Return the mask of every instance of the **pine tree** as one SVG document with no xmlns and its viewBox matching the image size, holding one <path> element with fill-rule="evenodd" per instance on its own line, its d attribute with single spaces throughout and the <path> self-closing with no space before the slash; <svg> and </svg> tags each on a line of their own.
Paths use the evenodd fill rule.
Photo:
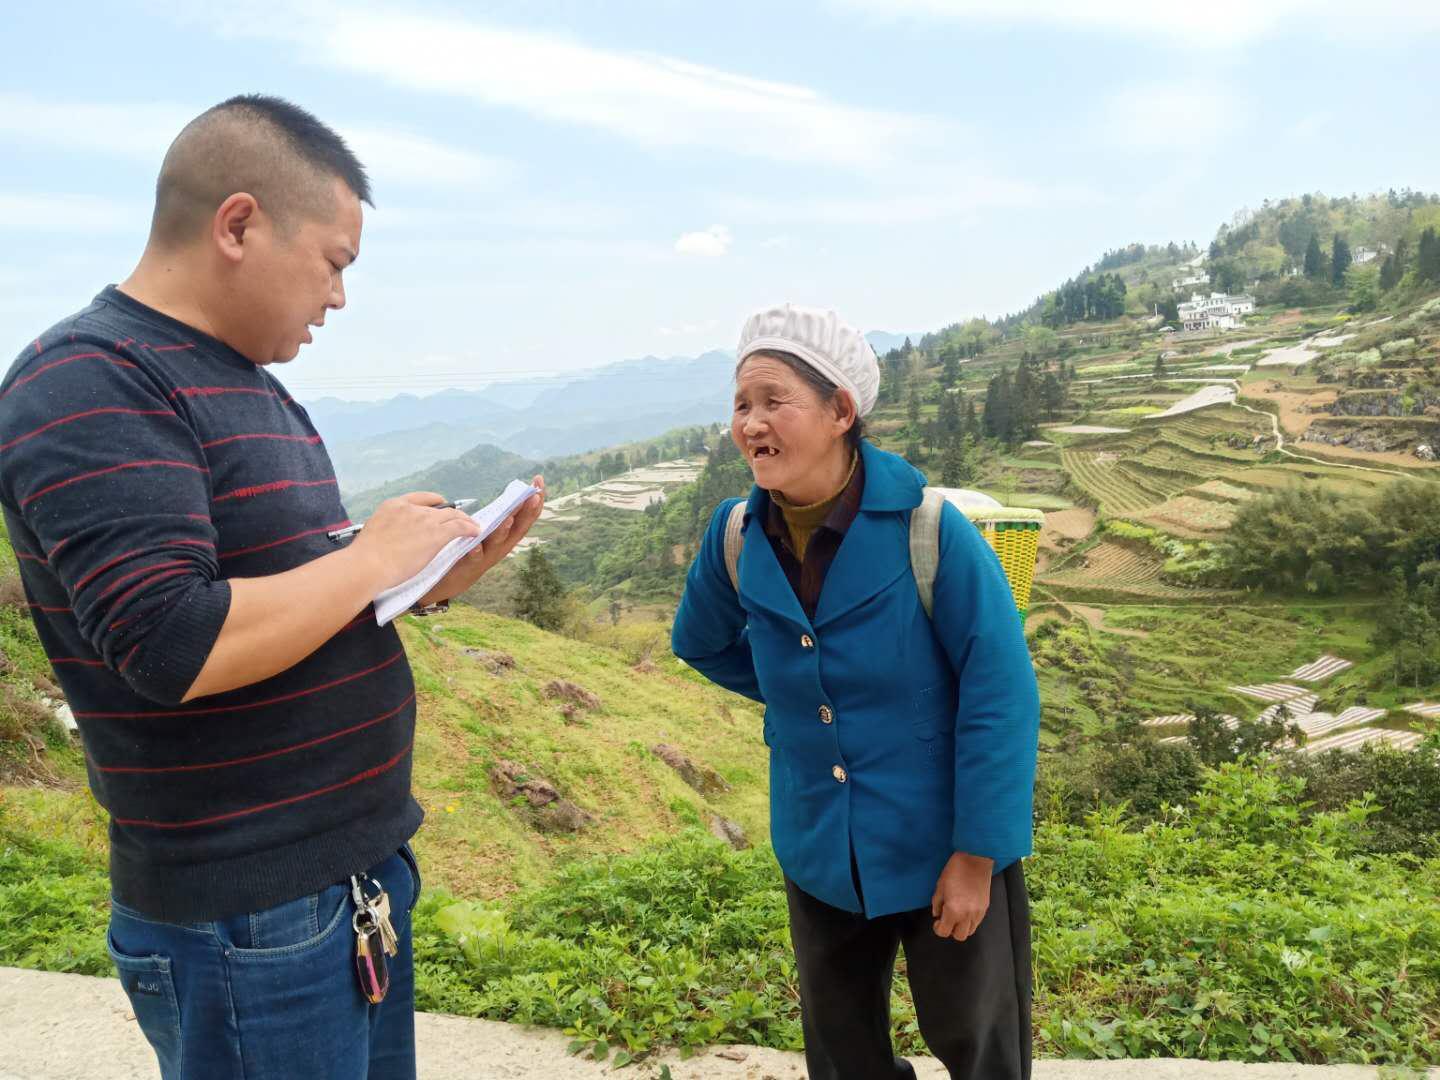
<svg viewBox="0 0 1440 1080">
<path fill-rule="evenodd" d="M 1318 276 L 1323 268 L 1324 257 L 1319 244 L 1318 236 L 1312 233 L 1304 255 L 1303 271 L 1306 278 L 1314 278 Z"/>
<path fill-rule="evenodd" d="M 966 395 L 961 417 L 962 422 L 961 427 L 962 437 L 978 438 L 980 433 L 979 424 L 975 411 L 974 399 Z"/>
<path fill-rule="evenodd" d="M 544 630 L 559 631 L 565 623 L 565 588 L 538 544 L 527 551 L 524 565 L 519 573 L 513 600 L 515 615 Z"/>
<path fill-rule="evenodd" d="M 1040 382 L 1035 376 L 1033 363 L 1022 358 L 1017 368 L 1012 386 L 1012 422 L 1010 434 L 1006 441 L 1012 443 L 1034 438 L 1043 404 Z"/>
<path fill-rule="evenodd" d="M 1001 372 L 988 381 L 983 419 L 985 435 L 996 438 L 1008 443 L 1013 442 L 1014 408 L 1012 381 L 1008 368 L 1002 367 Z"/>
<path fill-rule="evenodd" d="M 957 348 L 951 346 L 946 351 L 942 375 L 942 385 L 946 388 L 954 387 L 960 378 L 960 359 Z"/>
<path fill-rule="evenodd" d="M 968 437 L 952 439 L 948 446 L 942 461 L 941 474 L 941 484 L 947 487 L 961 487 L 974 481 L 973 448 L 973 440 Z"/>
<path fill-rule="evenodd" d="M 1041 388 L 1045 412 L 1052 418 L 1058 415 L 1064 408 L 1066 396 L 1064 387 L 1061 381 L 1054 372 L 1047 371 L 1042 379 Z"/>
<path fill-rule="evenodd" d="M 1338 288 L 1345 284 L 1345 275 L 1353 261 L 1351 251 L 1346 239 L 1341 233 L 1336 233 L 1333 240 L 1331 264 L 1331 284 Z"/>
<path fill-rule="evenodd" d="M 939 438 L 942 444 L 947 445 L 962 435 L 962 421 L 957 394 L 944 391 L 941 396 L 937 419 L 937 425 L 939 429 Z"/>
<path fill-rule="evenodd" d="M 1398 265 L 1394 256 L 1390 255 L 1385 258 L 1380 269 L 1379 280 L 1379 287 L 1382 292 L 1387 292 L 1394 288 L 1398 283 L 1400 276 Z"/>
<path fill-rule="evenodd" d="M 907 404 L 907 415 L 912 432 L 918 430 L 921 408 L 921 402 L 918 388 L 912 385 Z"/>
<path fill-rule="evenodd" d="M 1423 232 L 1419 241 L 1416 269 L 1418 278 L 1423 282 L 1440 283 L 1440 236 L 1434 227 L 1428 227 Z"/>
</svg>

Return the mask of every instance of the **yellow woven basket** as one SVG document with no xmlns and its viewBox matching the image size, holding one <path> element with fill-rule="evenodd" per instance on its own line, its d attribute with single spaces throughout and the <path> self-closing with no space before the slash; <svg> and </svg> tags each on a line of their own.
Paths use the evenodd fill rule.
<svg viewBox="0 0 1440 1080">
<path fill-rule="evenodd" d="M 961 507 L 962 511 L 979 530 L 998 555 L 1011 589 L 1018 610 L 1022 617 L 1027 613 L 1037 563 L 1040 532 L 1044 522 L 1044 512 L 1028 508 L 1006 507 Z"/>
</svg>

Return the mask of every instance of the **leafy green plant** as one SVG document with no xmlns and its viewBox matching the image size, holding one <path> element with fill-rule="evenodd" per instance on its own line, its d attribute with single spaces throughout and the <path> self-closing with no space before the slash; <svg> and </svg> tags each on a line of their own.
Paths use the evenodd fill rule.
<svg viewBox="0 0 1440 1080">
<path fill-rule="evenodd" d="M 1440 883 L 1440 859 L 1369 854 L 1375 800 L 1363 797 L 1320 812 L 1308 805 L 1308 779 L 1274 760 L 1246 759 L 1206 772 L 1192 798 L 1182 804 L 1158 799 L 1151 820 L 1138 821 L 1126 805 L 1100 809 L 1074 822 L 1041 820 L 1034 857 L 1026 866 L 1034 911 L 1037 1045 L 1040 1053 L 1091 1057 L 1173 1056 L 1258 1061 L 1346 1061 L 1410 1065 L 1440 1061 L 1440 928 L 1429 905 Z M 427 897 L 416 919 L 421 1006 L 563 1027 L 576 1051 L 626 1064 L 670 1043 L 687 1050 L 712 1042 L 754 1043 L 794 1049 L 800 1044 L 798 1006 L 781 879 L 768 850 L 737 853 L 693 830 L 637 855 L 576 863 L 549 885 L 492 906 Z M 892 1010 L 897 1045 L 910 1052 L 921 1048 L 904 978 L 897 980 Z"/>
</svg>

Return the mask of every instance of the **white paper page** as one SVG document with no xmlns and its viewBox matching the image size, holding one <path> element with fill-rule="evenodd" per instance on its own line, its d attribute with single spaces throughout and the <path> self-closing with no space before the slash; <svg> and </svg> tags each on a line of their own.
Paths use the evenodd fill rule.
<svg viewBox="0 0 1440 1080">
<path fill-rule="evenodd" d="M 478 536 L 453 540 L 438 552 L 429 564 L 412 578 L 379 594 L 374 601 L 377 623 L 383 626 L 405 612 L 432 589 L 459 560 L 475 548 L 539 489 L 516 479 L 492 502 L 470 516 L 482 529 Z"/>
</svg>

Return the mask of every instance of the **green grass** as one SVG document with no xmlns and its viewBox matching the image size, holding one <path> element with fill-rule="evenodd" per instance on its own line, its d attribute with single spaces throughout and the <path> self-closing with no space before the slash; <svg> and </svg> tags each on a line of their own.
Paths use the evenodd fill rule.
<svg viewBox="0 0 1440 1080">
<path fill-rule="evenodd" d="M 641 673 L 630 666 L 655 638 L 657 623 L 622 626 L 608 635 L 627 644 L 631 653 L 546 633 L 524 623 L 456 606 L 439 620 L 406 620 L 401 630 L 419 687 L 419 718 L 415 754 L 415 789 L 428 817 L 416 846 L 433 869 L 435 881 L 468 896 L 493 896 L 545 880 L 558 864 L 574 857 L 633 849 L 653 837 L 718 814 L 736 821 L 752 836 L 763 836 L 768 818 L 768 772 L 758 707 L 713 686 L 669 657 L 667 648 L 655 654 L 656 670 Z M 597 818 L 595 824 L 574 835 L 538 835 L 525 815 L 495 793 L 489 771 L 502 758 L 523 763 L 554 783 L 563 795 Z M 717 770 L 731 786 L 731 792 L 704 799 L 650 752 L 662 741 L 676 746 L 694 760 Z M 601 697 L 602 709 L 567 718 L 543 689 L 556 678 L 572 682 Z M 467 647 L 507 653 L 518 661 L 515 670 L 497 675 L 464 653 Z"/>
<path fill-rule="evenodd" d="M 1026 469 L 1050 471 L 1059 471 L 1063 468 L 1058 461 L 1031 457 L 1027 458 L 1008 456 L 1001 456 L 997 460 L 1001 466 L 1014 469 Z"/>
<path fill-rule="evenodd" d="M 1145 826 L 1126 825 L 1121 811 L 1103 811 L 1077 826 L 1041 820 L 1027 874 L 1033 909 L 1036 1049 L 1041 1056 L 1106 1058 L 1155 1056 L 1242 1060 L 1413 1064 L 1440 1059 L 1435 1017 L 1440 1001 L 1440 928 L 1425 904 L 1440 882 L 1440 861 L 1359 854 L 1367 811 L 1355 805 L 1328 814 L 1302 815 L 1303 786 L 1270 767 L 1244 765 L 1212 773 L 1189 805 Z M 416 943 L 423 1007 L 564 1028 L 579 1050 L 623 1064 L 667 1043 L 690 1047 L 721 1041 L 798 1049 L 801 1037 L 781 878 L 768 850 L 733 853 L 701 835 L 687 834 L 631 857 L 575 864 L 550 885 L 498 905 L 448 904 L 434 896 L 420 909 Z M 893 1031 L 902 1052 L 921 1050 L 910 992 L 902 973 L 892 992 Z"/>
</svg>

